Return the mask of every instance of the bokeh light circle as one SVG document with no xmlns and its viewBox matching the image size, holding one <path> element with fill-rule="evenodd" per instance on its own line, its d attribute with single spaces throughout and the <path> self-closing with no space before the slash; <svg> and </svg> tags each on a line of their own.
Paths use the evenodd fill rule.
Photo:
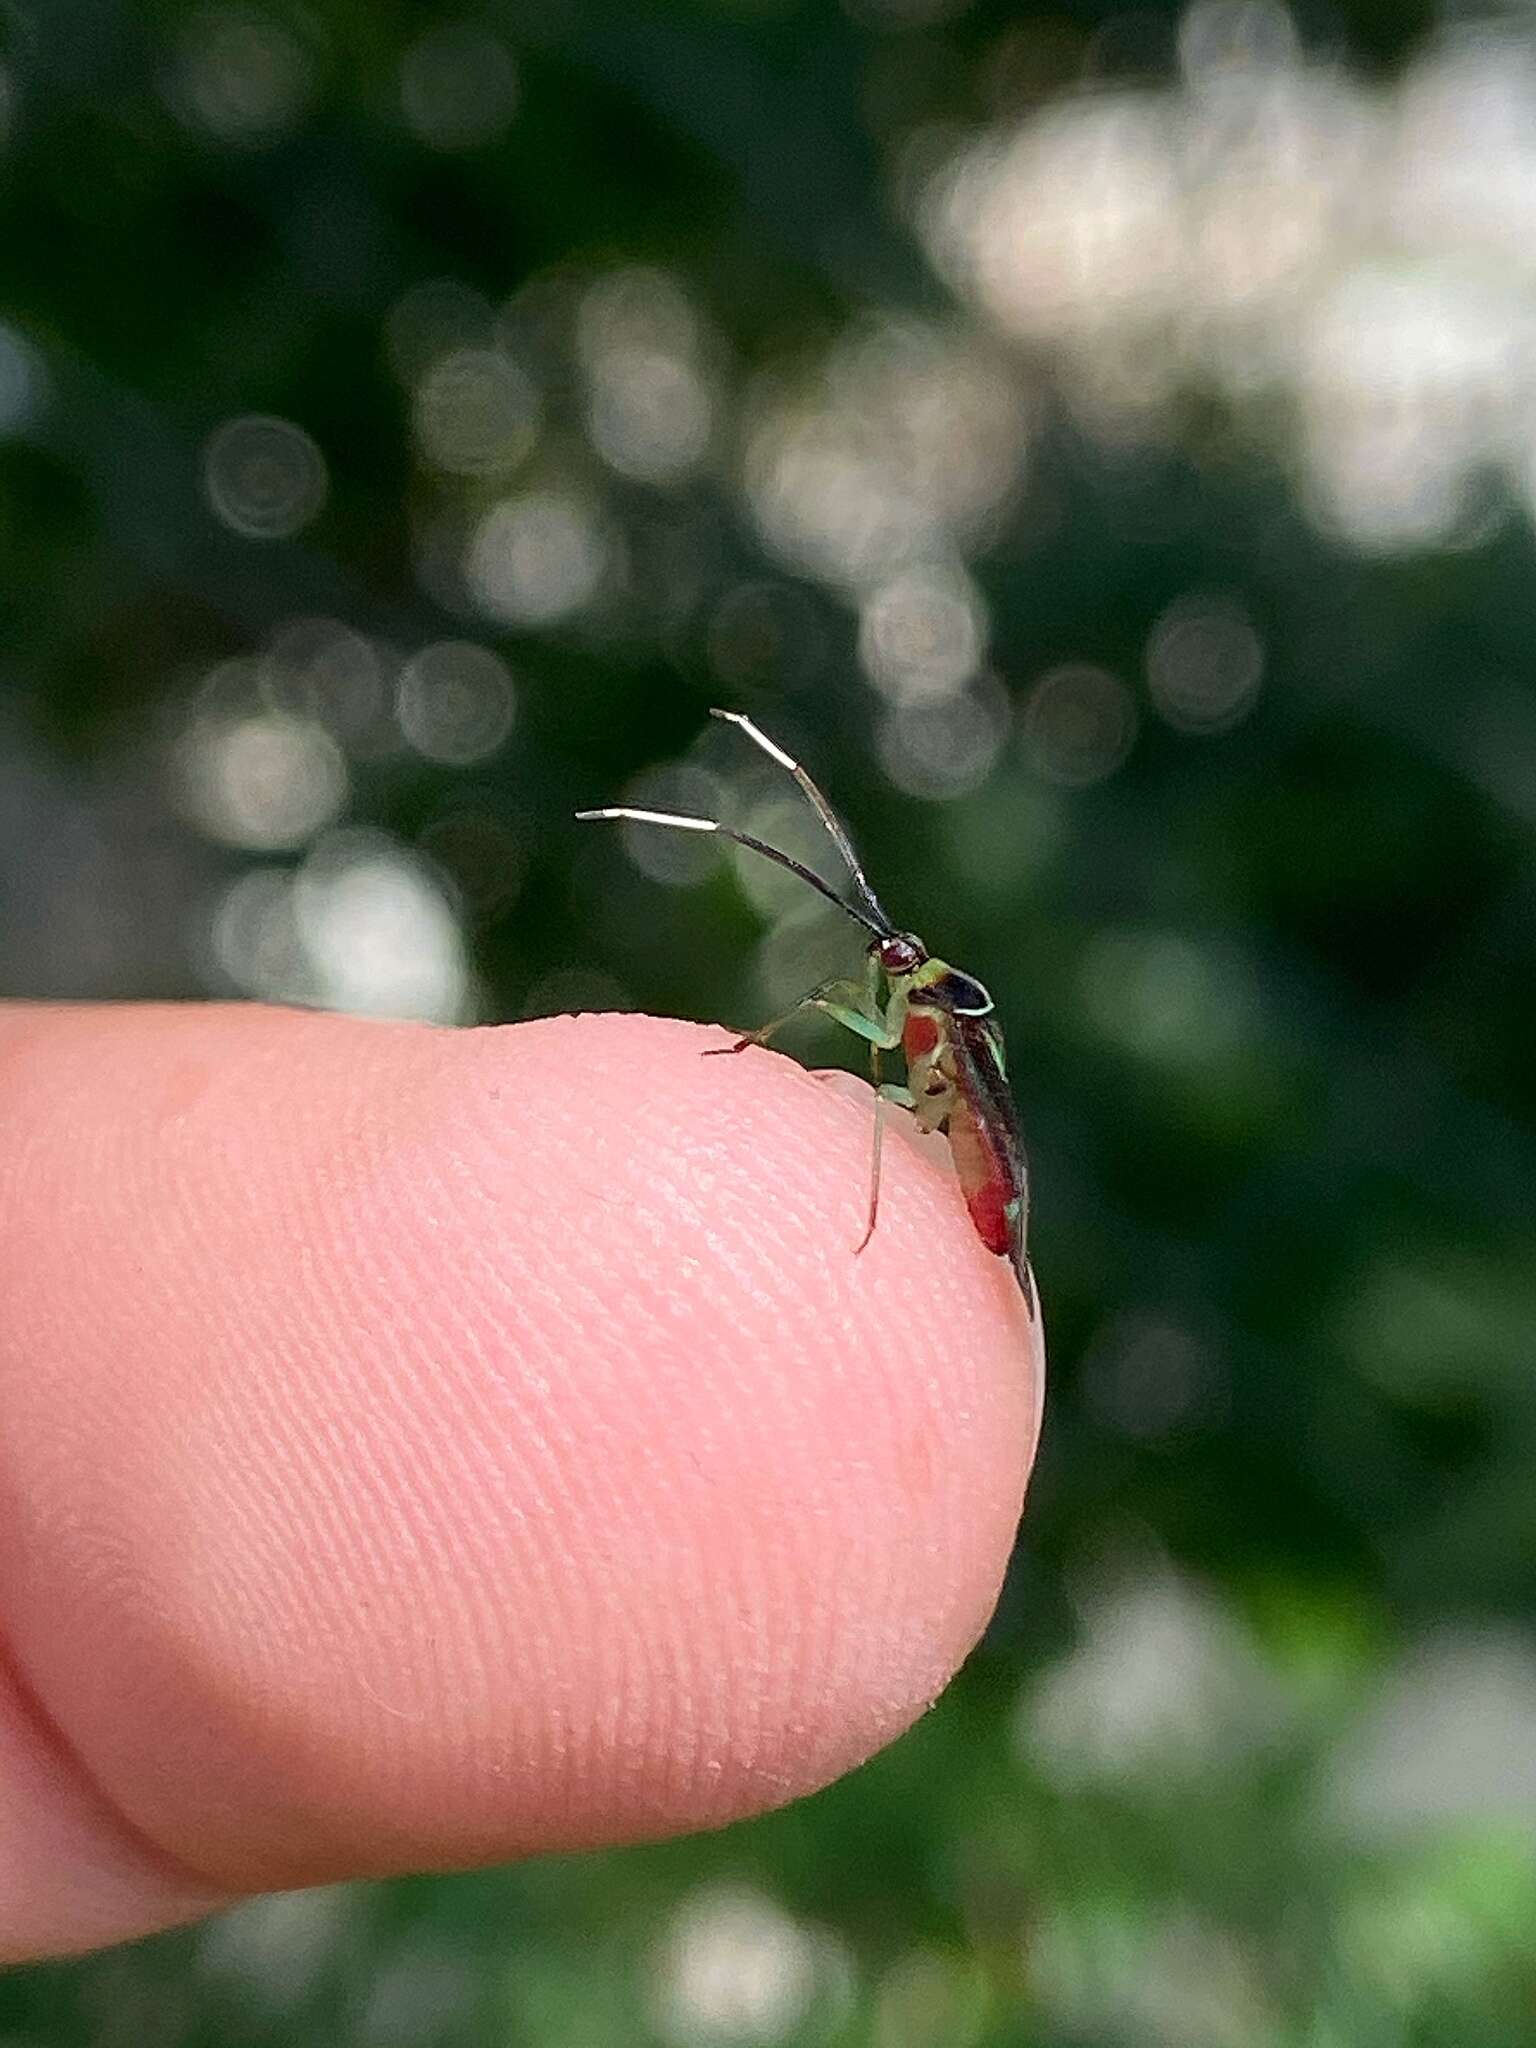
<svg viewBox="0 0 1536 2048">
<path fill-rule="evenodd" d="M 495 141 L 504 133 L 517 108 L 519 74 L 507 45 L 489 30 L 470 22 L 442 24 L 426 31 L 405 53 L 400 70 L 401 109 L 408 127 L 426 146 L 447 151 L 473 149 Z"/>
<path fill-rule="evenodd" d="M 537 436 L 538 398 L 530 379 L 508 355 L 492 348 L 457 348 L 440 357 L 424 374 L 416 390 L 413 410 L 415 437 L 424 457 L 441 471 L 468 476 L 491 475 L 515 466 L 529 453 Z"/>
<path fill-rule="evenodd" d="M 1004 689 L 989 677 L 950 699 L 896 705 L 881 726 L 878 742 L 881 763 L 894 785 L 909 795 L 933 802 L 956 798 L 980 787 L 993 772 L 1008 737 L 1012 705 Z"/>
<path fill-rule="evenodd" d="M 227 716 L 212 714 L 195 718 L 182 736 L 177 752 L 182 794 L 189 812 L 209 835 L 229 845 L 256 851 L 276 851 L 302 845 L 340 813 L 349 791 L 349 777 L 344 755 L 324 727 L 310 719 L 277 710 Z"/>
<path fill-rule="evenodd" d="M 294 422 L 271 416 L 250 415 L 226 421 L 210 437 L 204 449 L 204 478 L 207 497 L 217 517 L 232 531 L 251 539 L 279 539 L 295 535 L 317 515 L 326 500 L 328 481 L 326 462 L 315 440 Z"/>
<path fill-rule="evenodd" d="M 171 99 L 183 118 L 227 145 L 248 149 L 264 148 L 282 139 L 302 113 L 313 87 L 311 62 L 302 46 L 279 21 L 252 7 L 227 5 L 195 8 L 182 25 L 169 89 Z"/>
<path fill-rule="evenodd" d="M 489 756 L 503 743 L 511 729 L 515 709 L 512 678 L 504 662 L 492 651 L 472 641 L 450 640 L 430 644 L 408 661 L 400 674 L 397 696 L 397 716 L 406 739 L 421 756 L 451 765 L 466 765 Z"/>
<path fill-rule="evenodd" d="M 924 565 L 908 568 L 871 591 L 861 606 L 859 634 L 860 663 L 875 687 L 896 703 L 941 699 L 954 696 L 974 674 L 983 655 L 987 631 L 985 606 L 971 581 L 959 567 Z"/>
<path fill-rule="evenodd" d="M 1257 698 L 1264 671 L 1264 645 L 1244 610 L 1231 599 L 1188 596 L 1162 614 L 1149 637 L 1146 660 L 1148 688 L 1156 708 L 1172 727 L 1193 734 L 1217 734 L 1230 730 L 1246 716 Z"/>
<path fill-rule="evenodd" d="M 544 489 L 509 497 L 492 507 L 473 532 L 465 566 L 466 581 L 474 598 L 487 613 L 508 623 L 536 626 L 555 624 L 580 610 L 597 594 L 610 558 L 609 542 L 591 502 L 568 490 Z"/>
<path fill-rule="evenodd" d="M 1138 721 L 1134 701 L 1126 685 L 1108 670 L 1084 662 L 1056 667 L 1038 680 L 1029 692 L 1023 715 L 1023 737 L 1027 759 L 1043 778 L 1066 787 L 1086 787 L 1107 778 L 1124 761 L 1134 743 Z"/>
</svg>

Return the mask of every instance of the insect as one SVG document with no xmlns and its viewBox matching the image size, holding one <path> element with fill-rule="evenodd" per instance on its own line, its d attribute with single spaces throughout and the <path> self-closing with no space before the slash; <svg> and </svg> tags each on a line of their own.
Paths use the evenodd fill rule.
<svg viewBox="0 0 1536 2048">
<path fill-rule="evenodd" d="M 877 899 L 842 821 L 807 772 L 744 714 L 716 709 L 710 714 L 736 726 L 795 781 L 819 817 L 849 872 L 854 901 L 783 850 L 713 819 L 619 806 L 579 812 L 580 820 L 618 820 L 720 835 L 792 872 L 871 934 L 862 981 L 832 977 L 809 991 L 790 1010 L 720 1051 L 729 1054 L 767 1043 L 791 1018 L 807 1007 L 825 1012 L 869 1043 L 876 1096 L 868 1228 L 856 1250 L 862 1252 L 873 1234 L 878 1214 L 883 1101 L 910 1108 L 923 1131 L 945 1133 L 972 1221 L 986 1248 L 1011 1262 L 1033 1321 L 1038 1300 L 1027 1255 L 1028 1173 L 1018 1116 L 1007 1081 L 1003 1040 L 989 992 L 978 980 L 929 955 L 921 939 L 895 925 Z M 900 1048 L 905 1056 L 909 1085 L 899 1087 L 882 1082 L 882 1055 Z"/>
</svg>

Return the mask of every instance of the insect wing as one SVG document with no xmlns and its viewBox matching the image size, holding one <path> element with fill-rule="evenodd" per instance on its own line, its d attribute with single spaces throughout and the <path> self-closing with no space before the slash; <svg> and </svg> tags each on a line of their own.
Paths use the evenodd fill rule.
<svg viewBox="0 0 1536 2048">
<path fill-rule="evenodd" d="M 1032 1315 L 1035 1302 L 1033 1281 L 1026 1255 L 1028 1212 L 1028 1173 L 1018 1116 L 1005 1073 L 1001 1033 L 993 1020 L 956 1015 L 949 1018 L 958 1097 L 949 1117 L 948 1136 L 964 1196 L 978 1233 L 991 1251 L 1010 1258 Z"/>
</svg>

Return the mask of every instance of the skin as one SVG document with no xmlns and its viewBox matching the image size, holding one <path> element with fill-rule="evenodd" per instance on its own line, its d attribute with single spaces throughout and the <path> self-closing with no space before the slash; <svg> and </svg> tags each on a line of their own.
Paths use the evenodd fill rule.
<svg viewBox="0 0 1536 2048">
<path fill-rule="evenodd" d="M 716 1825 L 813 1791 L 897 1735 L 937 1696 L 988 1620 L 1011 1543 L 1038 1428 L 1041 1357 L 1010 1272 L 977 1241 L 939 1142 L 887 1145 L 878 1231 L 860 1258 L 871 1097 L 767 1052 L 703 1060 L 725 1033 L 640 1017 L 586 1017 L 454 1033 L 253 1007 L 0 1008 L 0 1960 L 89 1948 L 176 1923 L 258 1890 L 662 1836 Z"/>
</svg>

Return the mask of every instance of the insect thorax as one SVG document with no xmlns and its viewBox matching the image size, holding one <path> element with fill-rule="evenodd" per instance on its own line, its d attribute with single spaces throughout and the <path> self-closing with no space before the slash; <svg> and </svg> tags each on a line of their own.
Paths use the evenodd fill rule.
<svg viewBox="0 0 1536 2048">
<path fill-rule="evenodd" d="M 942 961 L 929 959 L 913 973 L 908 984 L 909 1000 L 960 1016 L 985 1016 L 991 1014 L 994 1006 L 988 990 L 979 981 Z"/>
</svg>

